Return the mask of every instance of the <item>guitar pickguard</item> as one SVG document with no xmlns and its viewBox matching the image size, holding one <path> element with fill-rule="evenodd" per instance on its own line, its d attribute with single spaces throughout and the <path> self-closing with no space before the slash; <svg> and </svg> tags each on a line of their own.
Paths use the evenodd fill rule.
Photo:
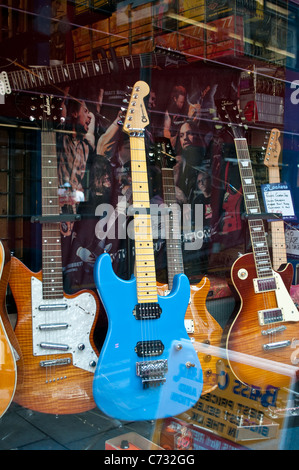
<svg viewBox="0 0 299 470">
<path fill-rule="evenodd" d="M 280 275 L 280 274 L 273 271 L 273 277 L 276 281 L 276 285 L 275 292 L 277 302 L 277 306 L 281 313 L 281 320 L 276 320 L 276 322 L 279 321 L 285 322 L 290 321 L 294 321 L 299 322 L 299 312 L 294 303 Z M 264 325 L 266 322 L 260 320 L 260 324 Z"/>
<path fill-rule="evenodd" d="M 94 372 L 97 361 L 97 356 L 89 341 L 89 337 L 97 310 L 96 302 L 92 294 L 85 292 L 79 294 L 73 298 L 64 297 L 56 300 L 50 299 L 44 299 L 42 293 L 42 282 L 32 276 L 31 283 L 32 313 L 32 330 L 33 356 L 42 356 L 49 355 L 49 360 L 42 360 L 39 366 L 44 367 L 55 365 L 55 354 L 64 354 L 72 355 L 72 365 L 89 372 Z M 57 365 L 61 364 L 64 359 L 59 359 Z M 69 361 L 66 358 L 65 365 Z"/>
</svg>

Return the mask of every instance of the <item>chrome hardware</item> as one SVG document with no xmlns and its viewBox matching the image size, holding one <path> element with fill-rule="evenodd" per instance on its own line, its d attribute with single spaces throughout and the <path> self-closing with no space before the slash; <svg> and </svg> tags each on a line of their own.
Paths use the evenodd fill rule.
<svg viewBox="0 0 299 470">
<path fill-rule="evenodd" d="M 65 351 L 69 350 L 69 346 L 65 344 L 53 343 L 41 342 L 39 345 L 42 349 L 57 350 L 61 351 Z"/>
<path fill-rule="evenodd" d="M 50 331 L 63 329 L 67 329 L 69 325 L 66 323 L 55 323 L 51 324 L 42 324 L 38 326 L 39 330 L 44 331 Z"/>
<path fill-rule="evenodd" d="M 281 348 L 286 347 L 291 345 L 291 341 L 289 340 L 285 340 L 287 341 L 282 341 L 278 342 L 265 344 L 263 347 L 263 349 L 267 351 L 268 350 L 272 350 Z"/>
<path fill-rule="evenodd" d="M 271 328 L 267 330 L 262 330 L 261 334 L 264 336 L 270 335 L 273 334 L 284 331 L 286 330 L 286 326 L 282 326 L 284 325 L 276 327 L 275 328 Z"/>
<path fill-rule="evenodd" d="M 49 360 L 45 361 L 41 361 L 40 364 L 41 367 L 46 367 L 59 366 L 68 365 L 71 363 L 71 359 L 69 358 L 62 358 L 64 359 Z"/>
<path fill-rule="evenodd" d="M 38 309 L 41 311 L 45 311 L 62 310 L 66 310 L 68 308 L 67 304 L 45 304 L 43 305 L 39 305 Z"/>
</svg>

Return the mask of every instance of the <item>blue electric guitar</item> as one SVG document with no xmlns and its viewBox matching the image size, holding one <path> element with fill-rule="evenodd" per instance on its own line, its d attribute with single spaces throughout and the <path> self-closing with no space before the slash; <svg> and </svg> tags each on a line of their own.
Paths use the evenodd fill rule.
<svg viewBox="0 0 299 470">
<path fill-rule="evenodd" d="M 193 406 L 201 395 L 203 384 L 203 376 L 201 366 L 194 347 L 187 334 L 184 324 L 184 319 L 190 296 L 190 285 L 187 277 L 183 274 L 179 274 L 174 277 L 173 288 L 169 295 L 161 297 L 157 293 L 157 288 L 153 247 L 144 134 L 144 129 L 149 123 L 143 100 L 149 93 L 149 87 L 144 81 L 138 81 L 133 88 L 123 129 L 130 137 L 133 202 L 134 210 L 135 262 L 136 276 L 127 281 L 116 276 L 113 270 L 109 254 L 103 253 L 96 261 L 94 269 L 95 283 L 108 317 L 108 331 L 99 358 L 93 382 L 94 399 L 99 408 L 109 416 L 122 420 L 148 420 L 168 417 L 184 412 Z"/>
</svg>

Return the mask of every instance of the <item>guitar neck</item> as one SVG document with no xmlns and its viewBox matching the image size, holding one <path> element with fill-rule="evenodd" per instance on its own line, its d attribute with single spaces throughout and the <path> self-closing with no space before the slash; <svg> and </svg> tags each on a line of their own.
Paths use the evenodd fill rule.
<svg viewBox="0 0 299 470">
<path fill-rule="evenodd" d="M 261 213 L 252 166 L 251 163 L 247 142 L 245 138 L 235 139 L 235 143 L 241 179 L 246 210 L 249 217 L 249 228 L 256 268 L 258 277 L 263 278 L 272 276 L 272 267 L 264 226 L 263 219 L 257 216 Z"/>
<path fill-rule="evenodd" d="M 164 200 L 167 207 L 172 209 L 171 213 L 165 217 L 166 244 L 167 252 L 168 283 L 168 286 L 171 291 L 173 284 L 173 278 L 176 274 L 184 272 L 183 259 L 182 251 L 180 241 L 181 236 L 180 223 L 180 212 L 176 202 L 176 198 L 174 180 L 174 173 L 172 168 L 162 168 L 162 180 Z"/>
<path fill-rule="evenodd" d="M 153 245 L 152 231 L 150 211 L 150 206 L 148 182 L 146 157 L 144 137 L 130 137 L 131 159 L 132 193 L 134 210 L 140 209 L 140 211 L 134 215 L 135 253 L 136 258 L 135 262 L 137 285 L 137 297 L 139 303 L 144 303 L 157 302 L 157 290 L 155 264 Z"/>
<path fill-rule="evenodd" d="M 162 67 L 168 64 L 176 64 L 183 59 L 167 50 L 162 52 L 153 52 L 136 55 L 132 55 L 117 57 L 112 60 L 108 58 L 94 60 L 60 65 L 40 67 L 33 67 L 29 69 L 22 68 L 19 70 L 6 73 L 0 75 L 0 93 L 3 86 L 4 92 L 8 93 L 12 90 L 18 91 L 27 90 L 50 85 L 55 85 L 65 83 L 84 78 L 99 76 L 122 72 L 149 67 Z"/>
<path fill-rule="evenodd" d="M 42 223 L 42 265 L 43 287 L 43 297 L 46 299 L 55 299 L 63 297 L 62 258 L 61 255 L 61 240 L 60 227 L 58 222 Z M 44 131 L 41 133 L 42 165 L 42 216 L 59 216 L 59 211 L 58 186 L 57 165 L 56 142 L 55 131 Z"/>
<path fill-rule="evenodd" d="M 273 269 L 278 270 L 282 264 L 286 264 L 287 262 L 286 247 L 284 225 L 284 220 L 277 220 L 279 221 L 270 222 L 270 227 L 272 239 L 272 257 Z M 279 167 L 273 167 L 269 166 L 269 183 L 280 183 L 280 174 Z"/>
</svg>

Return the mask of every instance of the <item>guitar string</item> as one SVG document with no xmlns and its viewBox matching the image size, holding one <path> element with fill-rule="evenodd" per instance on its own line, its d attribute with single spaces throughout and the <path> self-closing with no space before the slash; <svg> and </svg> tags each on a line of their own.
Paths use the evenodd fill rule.
<svg viewBox="0 0 299 470">
<path fill-rule="evenodd" d="M 150 303 L 146 298 L 146 272 L 148 268 L 143 264 L 148 250 L 146 246 L 149 242 L 151 252 L 150 257 L 153 262 L 153 256 L 151 232 L 151 224 L 150 215 L 141 213 L 134 216 L 134 223 L 136 223 L 135 232 L 135 240 L 136 248 L 135 252 L 136 258 L 136 269 L 137 297 L 138 303 L 141 301 L 145 303 Z M 145 146 L 143 137 L 130 137 L 132 168 L 133 204 L 136 208 L 141 207 L 149 208 L 148 177 L 147 172 Z M 140 323 L 141 337 L 145 350 L 147 349 L 146 341 L 151 341 L 155 338 L 158 338 L 155 328 L 155 319 L 143 319 L 141 316 Z M 152 281 L 152 277 L 148 281 L 148 285 L 149 293 L 153 290 Z M 146 355 L 141 359 L 144 361 L 150 361 L 150 357 Z"/>
<path fill-rule="evenodd" d="M 43 138 L 42 159 L 42 184 L 43 206 L 44 215 L 49 213 L 51 215 L 58 215 L 59 211 L 58 198 L 58 189 L 56 147 L 55 135 L 48 121 L 44 118 L 44 124 L 42 138 Z M 57 248 L 57 240 L 59 240 L 60 234 L 58 222 L 42 224 L 43 238 L 42 236 L 43 248 L 42 246 L 43 254 L 42 287 L 42 297 L 47 302 L 52 300 L 53 294 L 57 299 L 58 291 L 61 289 L 60 280 L 57 276 L 58 271 Z M 46 377 L 47 383 L 53 385 L 53 380 L 56 385 L 58 380 L 55 358 L 57 354 L 46 351 L 47 360 L 50 360 L 50 365 L 46 365 Z M 57 325 L 60 321 L 60 316 L 58 311 L 54 310 L 54 314 L 46 309 L 44 316 L 46 325 L 53 323 Z M 60 338 L 59 331 L 54 329 L 54 331 L 48 330 L 45 331 L 45 343 L 60 343 Z M 50 260 L 54 259 L 53 265 L 54 273 L 53 277 Z M 45 204 L 47 208 L 44 212 Z"/>
<path fill-rule="evenodd" d="M 246 139 L 241 140 L 243 141 L 238 141 L 241 145 L 241 157 L 239 153 L 238 159 L 240 162 L 240 170 L 244 194 L 244 198 L 246 209 L 248 216 L 251 212 L 250 209 L 256 209 L 260 215 L 260 208 L 257 193 L 255 180 Z M 256 255 L 257 255 L 257 243 L 263 243 L 262 249 L 266 252 L 266 258 L 265 263 L 270 262 L 270 257 L 267 242 L 265 247 L 264 245 L 266 241 L 264 230 L 263 219 L 256 219 L 254 222 L 259 223 L 262 231 L 260 236 L 258 235 L 253 237 L 253 227 L 255 223 L 249 220 L 249 227 L 251 240 L 253 249 L 253 253 L 257 275 L 257 279 L 262 278 L 259 271 Z M 262 294 L 263 304 L 266 310 L 272 308 L 269 293 L 263 291 Z M 249 200 L 249 195 L 247 190 L 250 186 L 250 194 L 253 193 L 254 197 Z M 276 334 L 272 332 L 270 336 L 273 343 Z M 247 165 L 242 167 L 242 160 L 248 162 Z M 251 183 L 246 184 L 246 176 Z M 267 324 L 266 329 L 270 330 L 270 326 Z M 272 323 L 271 328 L 274 328 Z"/>
</svg>

